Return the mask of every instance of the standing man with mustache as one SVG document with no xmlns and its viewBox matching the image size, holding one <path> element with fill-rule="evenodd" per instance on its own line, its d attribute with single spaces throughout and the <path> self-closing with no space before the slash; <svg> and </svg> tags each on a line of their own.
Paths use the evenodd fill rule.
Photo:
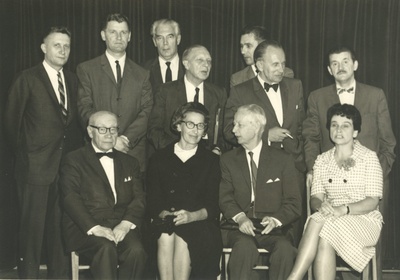
<svg viewBox="0 0 400 280">
<path fill-rule="evenodd" d="M 149 119 L 149 125 L 148 138 L 155 149 L 161 149 L 173 142 L 178 140 L 178 135 L 173 132 L 170 125 L 172 116 L 177 108 L 188 102 L 198 102 L 203 104 L 209 112 L 210 118 L 208 132 L 203 137 L 200 143 L 205 145 L 209 149 L 218 154 L 227 148 L 222 136 L 222 111 L 227 97 L 224 89 L 215 85 L 205 81 L 209 76 L 212 64 L 211 55 L 205 47 L 200 45 L 193 45 L 184 51 L 182 59 L 185 69 L 185 76 L 179 80 L 164 84 L 160 86 L 159 92 L 155 94 L 155 104 Z M 217 117 L 219 124 L 217 126 Z"/>
<path fill-rule="evenodd" d="M 305 157 L 307 169 L 307 185 L 311 187 L 314 163 L 318 155 L 332 148 L 333 144 L 330 139 L 329 132 L 326 128 L 328 108 L 337 103 L 354 105 L 360 111 L 362 119 L 361 133 L 357 137 L 361 144 L 377 153 L 383 171 L 384 179 L 384 186 L 383 199 L 381 200 L 380 209 L 385 217 L 385 210 L 384 203 L 387 199 L 389 182 L 388 181 L 388 175 L 392 167 L 395 157 L 394 149 L 396 144 L 396 140 L 392 130 L 391 121 L 387 103 L 385 95 L 382 89 L 367 85 L 356 81 L 354 73 L 358 68 L 358 63 L 354 51 L 347 47 L 343 46 L 332 49 L 329 53 L 329 64 L 327 68 L 329 72 L 335 79 L 335 84 L 311 92 L 308 101 L 307 117 L 303 124 L 303 129 Z M 379 262 L 379 251 L 377 248 L 378 264 Z M 377 271 L 382 271 L 379 267 Z"/>
</svg>

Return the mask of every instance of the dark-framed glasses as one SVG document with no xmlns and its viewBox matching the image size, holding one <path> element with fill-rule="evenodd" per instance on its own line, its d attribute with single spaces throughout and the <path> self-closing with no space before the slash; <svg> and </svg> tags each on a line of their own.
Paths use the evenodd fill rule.
<svg viewBox="0 0 400 280">
<path fill-rule="evenodd" d="M 93 125 L 89 125 L 89 126 L 98 130 L 99 134 L 106 134 L 108 130 L 110 133 L 111 134 L 117 134 L 119 129 L 118 127 L 109 127 L 111 128 L 103 127 L 98 127 Z"/>
<path fill-rule="evenodd" d="M 201 130 L 205 130 L 206 129 L 208 125 L 205 123 L 200 123 L 196 124 L 190 121 L 182 121 L 180 122 L 185 123 L 186 127 L 190 129 L 194 129 L 192 128 L 197 127 L 197 129 Z"/>
</svg>

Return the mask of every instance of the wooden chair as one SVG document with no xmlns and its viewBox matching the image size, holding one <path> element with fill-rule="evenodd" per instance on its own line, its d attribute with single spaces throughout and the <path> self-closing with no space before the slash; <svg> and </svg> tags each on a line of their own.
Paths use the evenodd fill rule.
<svg viewBox="0 0 400 280">
<path fill-rule="evenodd" d="M 77 252 L 73 251 L 72 253 L 71 251 L 71 258 L 72 276 L 72 280 L 78 280 L 79 278 L 79 270 L 82 269 L 82 270 L 86 269 L 90 269 L 90 266 L 88 265 L 79 265 L 79 255 Z"/>
<path fill-rule="evenodd" d="M 376 254 L 375 254 L 369 263 L 362 272 L 362 280 L 369 280 L 370 278 L 370 266 L 372 266 L 372 278 L 373 280 L 377 280 L 377 271 Z M 307 216 L 308 218 L 311 214 L 311 208 L 310 204 L 311 194 L 311 189 L 310 187 L 306 187 L 307 191 Z M 336 269 L 337 272 L 349 272 L 353 271 L 352 269 L 347 266 L 337 266 Z M 311 265 L 308 271 L 308 280 L 313 280 L 313 278 L 312 265 Z"/>
<path fill-rule="evenodd" d="M 232 252 L 232 248 L 223 248 L 223 251 L 221 259 L 221 274 L 218 278 L 218 280 L 228 280 L 228 264 L 231 252 Z M 252 269 L 259 270 L 267 270 L 270 268 L 266 265 L 258 265 Z M 260 257 L 269 253 L 266 249 L 258 249 L 259 254 L 260 252 Z"/>
</svg>

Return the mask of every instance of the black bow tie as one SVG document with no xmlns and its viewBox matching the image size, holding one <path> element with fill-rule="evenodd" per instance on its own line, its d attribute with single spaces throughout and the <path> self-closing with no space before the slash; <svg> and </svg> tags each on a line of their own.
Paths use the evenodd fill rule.
<svg viewBox="0 0 400 280">
<path fill-rule="evenodd" d="M 105 153 L 98 152 L 97 154 L 96 152 L 96 155 L 99 159 L 103 157 L 104 156 L 106 156 L 110 158 L 114 158 L 114 154 L 113 152 Z"/>
<path fill-rule="evenodd" d="M 267 83 L 264 83 L 264 89 L 268 92 L 271 87 L 275 92 L 277 92 L 279 85 L 280 84 L 275 84 L 271 85 Z"/>
<path fill-rule="evenodd" d="M 353 87 L 346 89 L 342 88 L 338 88 L 337 90 L 338 94 L 340 94 L 347 91 L 349 93 L 354 93 L 354 87 Z"/>
</svg>

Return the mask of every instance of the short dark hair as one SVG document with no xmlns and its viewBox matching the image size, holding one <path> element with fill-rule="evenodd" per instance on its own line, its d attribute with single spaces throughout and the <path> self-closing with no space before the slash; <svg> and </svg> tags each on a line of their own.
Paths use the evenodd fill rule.
<svg viewBox="0 0 400 280">
<path fill-rule="evenodd" d="M 270 46 L 282 49 L 283 51 L 283 48 L 281 44 L 277 41 L 273 40 L 264 40 L 266 41 L 261 42 L 256 48 L 254 52 L 254 62 L 256 63 L 264 54 L 267 48 Z"/>
<path fill-rule="evenodd" d="M 352 120 L 353 124 L 354 130 L 357 130 L 359 134 L 361 132 L 361 128 L 362 120 L 361 115 L 359 111 L 355 106 L 347 104 L 343 104 L 337 103 L 330 107 L 327 112 L 327 122 L 326 127 L 329 131 L 331 125 L 331 121 L 334 115 L 335 116 L 340 116 L 345 117 L 351 120 Z"/>
<path fill-rule="evenodd" d="M 67 27 L 63 26 L 53 26 L 49 28 L 48 28 L 44 34 L 43 37 L 43 42 L 50 34 L 57 33 L 61 33 L 67 35 L 70 39 L 71 37 L 71 33 Z"/>
<path fill-rule="evenodd" d="M 248 34 L 253 34 L 258 43 L 262 42 L 262 41 L 270 39 L 270 35 L 269 31 L 262 26 L 256 26 L 252 25 L 254 26 L 245 26 L 241 31 L 240 35 L 242 36 Z"/>
<path fill-rule="evenodd" d="M 108 22 L 113 21 L 115 21 L 119 23 L 126 22 L 128 27 L 129 32 L 130 30 L 130 23 L 128 17 L 122 14 L 118 13 L 112 13 L 114 14 L 109 14 L 106 19 L 103 25 L 102 31 L 103 30 L 105 30 L 107 28 Z"/>
<path fill-rule="evenodd" d="M 356 54 L 355 54 L 354 50 L 346 46 L 336 46 L 332 48 L 328 51 L 327 60 L 327 66 L 330 66 L 330 56 L 334 54 L 339 54 L 343 52 L 349 52 L 353 61 L 353 62 L 357 60 L 356 58 Z"/>
<path fill-rule="evenodd" d="M 177 132 L 177 125 L 181 123 L 184 119 L 185 118 L 187 113 L 194 112 L 202 114 L 204 117 L 204 123 L 207 124 L 205 131 L 207 131 L 209 120 L 209 112 L 204 105 L 198 102 L 190 102 L 186 103 L 181 106 L 175 111 L 171 121 L 171 129 L 176 132 Z"/>
</svg>

